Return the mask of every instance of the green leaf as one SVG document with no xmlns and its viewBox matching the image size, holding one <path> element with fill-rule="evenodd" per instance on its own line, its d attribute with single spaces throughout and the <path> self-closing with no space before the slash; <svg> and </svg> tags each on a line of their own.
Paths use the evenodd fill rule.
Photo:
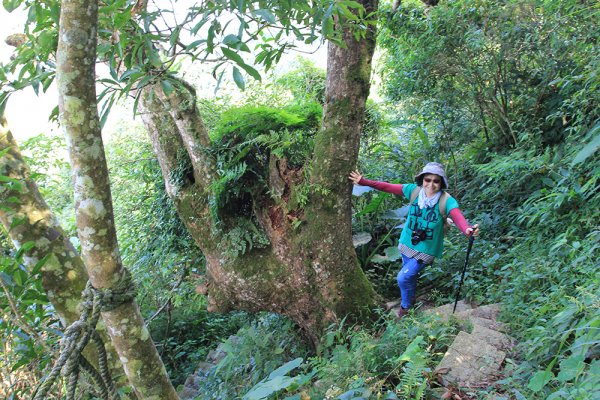
<svg viewBox="0 0 600 400">
<path fill-rule="evenodd" d="M 233 77 L 234 81 L 238 87 L 242 90 L 246 89 L 245 88 L 245 81 L 241 73 L 237 67 L 233 67 Z"/>
<path fill-rule="evenodd" d="M 246 9 L 246 1 L 244 0 L 238 0 L 237 8 L 240 12 L 244 13 Z"/>
<path fill-rule="evenodd" d="M 209 27 L 206 41 L 207 45 L 207 49 L 206 49 L 209 54 L 213 52 L 214 48 L 215 27 L 215 24 L 211 24 L 211 26 Z"/>
<path fill-rule="evenodd" d="M 328 37 L 334 32 L 334 28 L 333 30 L 334 24 L 333 19 L 329 17 L 330 18 L 325 18 L 323 19 L 322 28 L 322 32 L 323 36 Z"/>
<path fill-rule="evenodd" d="M 13 278 L 17 285 L 22 286 L 24 282 L 26 282 L 28 276 L 27 275 L 24 271 L 20 269 L 16 269 L 13 273 Z"/>
<path fill-rule="evenodd" d="M 239 42 L 240 44 L 240 40 L 237 35 L 231 34 L 229 34 L 223 38 L 222 43 L 230 47 L 235 47 Z"/>
<path fill-rule="evenodd" d="M 0 271 L 0 279 L 7 285 L 11 286 L 13 285 L 13 281 L 12 277 L 3 271 Z"/>
<path fill-rule="evenodd" d="M 527 387 L 534 392 L 538 392 L 554 377 L 553 372 L 544 370 L 545 371 L 540 371 L 536 372 L 529 382 Z"/>
<path fill-rule="evenodd" d="M 220 86 L 225 71 L 224 70 L 220 72 L 218 76 L 217 81 L 214 92 L 216 94 Z M 216 71 L 215 72 L 216 74 Z"/>
<path fill-rule="evenodd" d="M 27 242 L 25 242 L 17 251 L 15 255 L 15 259 L 20 260 L 22 259 L 23 254 L 27 252 L 35 247 L 35 242 L 31 241 Z"/>
<path fill-rule="evenodd" d="M 32 269 L 31 272 L 32 275 L 35 275 L 39 273 L 41 269 L 45 264 L 52 254 L 50 253 L 48 254 L 38 261 Z"/>
<path fill-rule="evenodd" d="M 7 12 L 8 10 L 9 14 L 11 12 L 18 8 L 21 5 L 22 1 L 23 0 L 3 0 L 3 5 Z"/>
<path fill-rule="evenodd" d="M 166 96 L 168 97 L 173 93 L 174 89 L 173 85 L 172 84 L 169 80 L 163 79 L 160 83 L 163 91 Z"/>
<path fill-rule="evenodd" d="M 257 70 L 250 66 L 246 64 L 240 64 L 239 66 L 245 70 L 246 72 L 247 73 L 255 79 L 260 82 L 261 80 L 261 76 L 259 72 Z"/>
<path fill-rule="evenodd" d="M 424 337 L 420 335 L 415 338 L 408 346 L 401 356 L 399 357 L 399 361 L 408 361 L 412 360 L 416 357 L 419 357 L 422 352 L 420 345 L 423 341 Z"/>
<path fill-rule="evenodd" d="M 402 255 L 400 251 L 397 246 L 392 246 L 388 247 L 384 250 L 385 254 L 389 261 L 396 261 L 402 257 Z"/>
<path fill-rule="evenodd" d="M 268 10 L 266 9 L 258 9 L 253 12 L 253 13 L 258 16 L 259 16 L 266 21 L 272 24 L 276 22 L 275 16 Z"/>
<path fill-rule="evenodd" d="M 428 135 L 426 133 L 422 128 L 420 126 L 416 128 L 415 133 L 418 135 L 421 140 L 424 147 L 428 149 L 428 148 L 432 147 L 431 146 Z"/>
<path fill-rule="evenodd" d="M 101 112 L 100 123 L 100 127 L 103 128 L 105 124 L 110 113 L 110 111 L 114 103 L 115 99 L 115 97 L 111 97 L 108 101 L 105 102 L 102 108 Z"/>
<path fill-rule="evenodd" d="M 206 39 L 201 39 L 193 42 L 186 46 L 186 50 L 194 49 L 200 45 L 206 42 Z"/>
<path fill-rule="evenodd" d="M 7 148 L 1 150 L 0 153 L 0 158 L 4 157 L 4 156 L 10 152 L 12 148 L 11 147 L 7 147 Z"/>
<path fill-rule="evenodd" d="M 575 157 L 571 164 L 573 166 L 580 163 L 584 162 L 588 158 L 597 152 L 600 147 L 600 133 L 595 135 L 592 139 Z M 592 129 L 590 133 L 594 133 L 600 129 L 600 124 L 596 124 Z"/>
<path fill-rule="evenodd" d="M 245 400 L 262 400 L 288 387 L 294 383 L 296 379 L 286 376 L 278 376 L 276 378 L 259 383 L 252 388 L 242 399 Z"/>
<path fill-rule="evenodd" d="M 565 382 L 571 380 L 575 378 L 582 372 L 585 365 L 584 361 L 585 357 L 583 353 L 579 355 L 572 356 L 560 362 L 560 371 L 557 376 L 557 380 L 561 382 Z"/>
<path fill-rule="evenodd" d="M 237 64 L 241 66 L 241 65 L 245 64 L 245 63 L 241 56 L 239 56 L 236 52 L 229 49 L 225 47 L 221 47 L 222 53 L 223 51 L 224 56 L 233 61 Z"/>
<path fill-rule="evenodd" d="M 303 361 L 303 358 L 297 358 L 293 360 L 286 363 L 272 372 L 271 373 L 268 378 L 268 379 L 272 379 L 279 376 L 285 375 L 291 371 L 299 366 L 300 366 Z"/>
<path fill-rule="evenodd" d="M 20 180 L 6 176 L 2 175 L 0 177 L 0 182 L 11 183 L 20 183 Z"/>
</svg>

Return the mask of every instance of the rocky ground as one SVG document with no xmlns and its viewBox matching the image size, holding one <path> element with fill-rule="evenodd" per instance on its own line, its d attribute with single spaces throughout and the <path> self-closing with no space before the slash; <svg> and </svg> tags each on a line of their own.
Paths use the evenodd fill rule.
<svg viewBox="0 0 600 400">
<path fill-rule="evenodd" d="M 448 304 L 435 308 L 421 307 L 421 312 L 437 314 L 443 319 L 456 318 L 460 321 L 463 328 L 448 349 L 435 371 L 439 379 L 446 389 L 440 398 L 459 400 L 472 398 L 468 393 L 478 389 L 490 387 L 496 381 L 502 377 L 502 371 L 506 354 L 514 345 L 514 340 L 507 335 L 505 325 L 497 320 L 500 309 L 499 304 L 494 304 L 474 307 L 464 302 L 459 301 L 455 313 L 453 313 L 454 304 Z M 178 395 L 183 400 L 190 400 L 199 397 L 199 383 L 208 370 L 217 364 L 226 355 L 219 346 L 216 350 L 211 351 L 206 361 L 199 365 L 197 373 L 189 377 Z M 388 303 L 389 311 L 395 314 L 399 306 L 397 302 Z M 503 397 L 499 395 L 491 398 L 502 399 Z"/>
</svg>

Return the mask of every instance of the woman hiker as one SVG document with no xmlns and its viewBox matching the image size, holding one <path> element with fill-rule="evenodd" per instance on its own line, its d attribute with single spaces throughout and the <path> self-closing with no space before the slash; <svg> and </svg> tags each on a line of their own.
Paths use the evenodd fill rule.
<svg viewBox="0 0 600 400">
<path fill-rule="evenodd" d="M 477 224 L 469 226 L 459 208 L 456 200 L 442 189 L 448 188 L 448 182 L 443 165 L 430 161 L 415 178 L 416 184 L 394 184 L 364 179 L 358 171 L 351 172 L 349 179 L 355 184 L 372 187 L 378 190 L 403 196 L 411 202 L 407 219 L 401 234 L 398 247 L 402 254 L 403 266 L 397 276 L 397 280 L 401 294 L 401 306 L 397 313 L 397 317 L 401 318 L 407 314 L 409 309 L 413 304 L 416 291 L 417 274 L 426 266 L 433 263 L 434 259 L 441 256 L 443 250 L 444 224 L 448 215 L 456 226 L 467 236 L 479 234 L 479 228 Z"/>
</svg>

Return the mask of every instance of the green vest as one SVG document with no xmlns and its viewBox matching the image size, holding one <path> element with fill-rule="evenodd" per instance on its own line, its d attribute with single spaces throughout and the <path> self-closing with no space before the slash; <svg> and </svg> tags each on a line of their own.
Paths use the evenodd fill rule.
<svg viewBox="0 0 600 400">
<path fill-rule="evenodd" d="M 444 226 L 444 219 L 441 214 L 440 209 L 440 200 L 433 208 L 428 208 L 420 209 L 418 205 L 418 195 L 411 203 L 406 221 L 400 237 L 400 242 L 408 247 L 417 251 L 437 257 L 441 257 L 443 250 Z M 448 194 L 445 206 L 446 217 L 451 210 L 458 207 L 458 201 Z M 403 187 L 403 193 L 407 200 L 411 200 L 411 194 L 417 186 L 416 184 L 405 184 Z M 424 239 L 415 244 L 412 243 L 413 231 L 422 231 Z"/>
</svg>

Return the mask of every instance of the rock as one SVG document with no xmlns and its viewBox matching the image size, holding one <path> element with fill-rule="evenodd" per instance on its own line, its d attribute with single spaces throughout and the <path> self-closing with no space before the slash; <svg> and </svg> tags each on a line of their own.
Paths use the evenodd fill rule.
<svg viewBox="0 0 600 400">
<path fill-rule="evenodd" d="M 502 323 L 497 321 L 484 318 L 477 317 L 473 315 L 470 315 L 468 320 L 474 325 L 472 326 L 477 326 L 477 325 L 490 329 L 500 331 L 506 331 L 506 326 Z"/>
<path fill-rule="evenodd" d="M 200 386 L 200 379 L 201 378 L 196 375 L 189 375 L 184 384 L 185 387 L 193 389 L 198 390 Z"/>
<path fill-rule="evenodd" d="M 208 362 L 207 362 L 202 361 L 198 363 L 198 366 L 196 372 L 197 374 L 206 375 L 215 365 L 215 364 Z"/>
<path fill-rule="evenodd" d="M 398 300 L 386 302 L 386 310 L 390 310 L 394 308 L 396 308 L 400 305 L 401 301 L 399 298 Z"/>
<path fill-rule="evenodd" d="M 185 387 L 179 392 L 178 391 L 178 395 L 181 400 L 192 400 L 199 396 L 199 391 L 191 388 Z"/>
<path fill-rule="evenodd" d="M 465 332 L 459 332 L 455 340 L 449 348 L 436 370 L 441 376 L 445 385 L 454 384 L 460 387 L 480 387 L 496 380 L 498 376 L 502 363 L 506 355 L 503 351 L 498 350 L 493 346 L 472 335 Z"/>
<path fill-rule="evenodd" d="M 213 364 L 217 364 L 224 359 L 227 353 L 223 348 L 224 343 L 222 343 L 217 346 L 216 350 L 211 350 L 207 356 L 206 361 Z M 228 341 L 235 345 L 239 344 L 241 340 L 239 337 L 233 335 L 228 338 Z"/>
<path fill-rule="evenodd" d="M 484 341 L 498 349 L 505 351 L 510 350 L 513 346 L 514 340 L 508 336 L 503 333 L 484 327 L 480 325 L 474 325 L 473 332 L 472 330 L 471 335 L 480 340 Z"/>
<path fill-rule="evenodd" d="M 495 321 L 500 312 L 500 304 L 492 304 L 481 306 L 473 310 L 473 315 L 477 317 L 483 318 L 490 319 Z"/>
<path fill-rule="evenodd" d="M 439 307 L 424 311 L 424 313 L 431 314 L 436 314 L 440 316 L 442 320 L 447 321 L 452 315 L 457 316 L 457 314 L 463 313 L 473 309 L 472 308 L 471 305 L 463 301 L 459 301 L 457 304 L 456 312 L 454 315 L 452 312 L 454 307 L 454 303 L 447 304 Z"/>
</svg>

